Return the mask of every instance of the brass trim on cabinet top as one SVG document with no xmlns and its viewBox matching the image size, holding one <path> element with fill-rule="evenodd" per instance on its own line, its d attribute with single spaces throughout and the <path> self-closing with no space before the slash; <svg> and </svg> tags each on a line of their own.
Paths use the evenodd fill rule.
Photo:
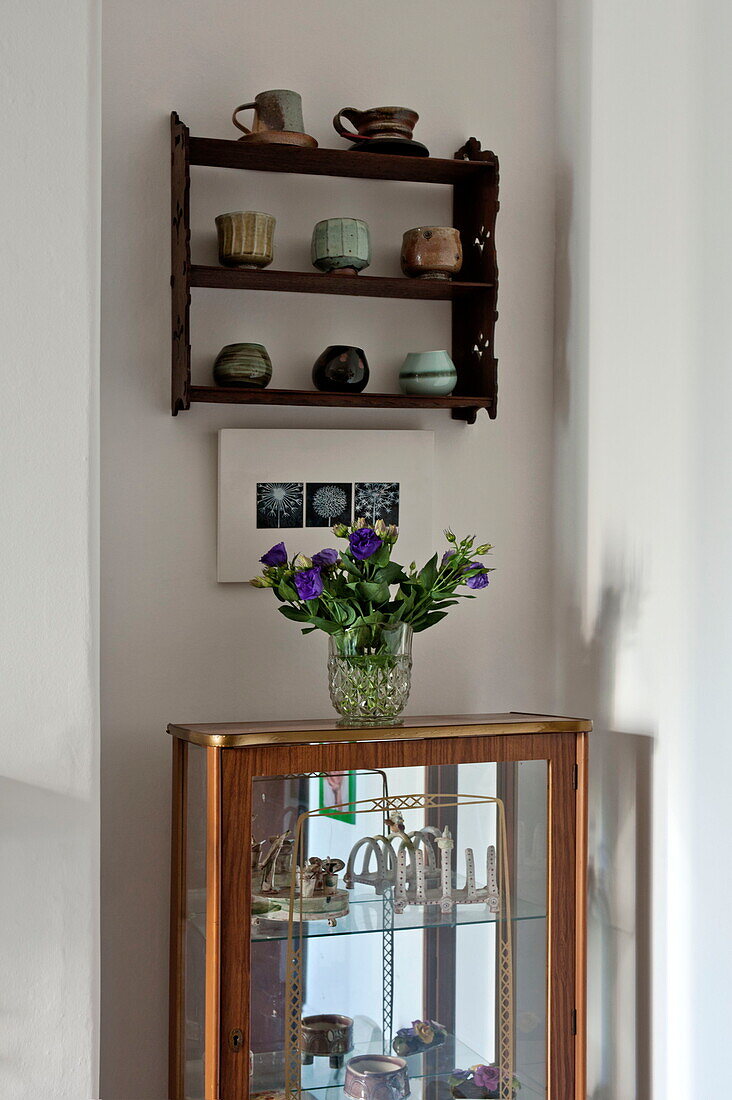
<svg viewBox="0 0 732 1100">
<path fill-rule="evenodd" d="M 398 725 L 371 726 L 344 726 L 334 719 L 285 722 L 180 724 L 169 724 L 166 731 L 173 737 L 209 748 L 243 748 L 270 745 L 291 745 L 335 742 L 417 740 L 436 738 L 455 738 L 463 736 L 488 736 L 545 733 L 588 733 L 592 731 L 592 723 L 589 719 L 516 713 L 499 714 L 408 716 Z"/>
</svg>

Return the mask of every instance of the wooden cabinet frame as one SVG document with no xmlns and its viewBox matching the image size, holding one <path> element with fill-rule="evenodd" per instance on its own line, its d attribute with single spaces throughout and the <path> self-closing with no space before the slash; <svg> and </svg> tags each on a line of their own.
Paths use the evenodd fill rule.
<svg viewBox="0 0 732 1100">
<path fill-rule="evenodd" d="M 252 780 L 256 777 L 415 766 L 429 768 L 475 762 L 547 761 L 548 787 L 547 1018 L 548 1100 L 585 1100 L 586 863 L 587 851 L 587 751 L 591 721 L 512 714 L 453 717 L 407 718 L 401 727 L 382 729 L 341 729 L 333 722 L 269 723 L 265 724 L 169 726 L 173 739 L 173 827 L 171 892 L 170 1057 L 170 1099 L 183 1100 L 183 934 L 186 917 L 185 850 L 187 760 L 192 744 L 204 747 L 207 767 L 206 1044 L 204 1073 L 206 1100 L 247 1100 L 249 1085 L 250 864 Z"/>
</svg>

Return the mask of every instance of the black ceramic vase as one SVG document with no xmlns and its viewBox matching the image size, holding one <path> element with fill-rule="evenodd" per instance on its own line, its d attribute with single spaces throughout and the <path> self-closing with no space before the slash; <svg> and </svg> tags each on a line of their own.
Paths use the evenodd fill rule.
<svg viewBox="0 0 732 1100">
<path fill-rule="evenodd" d="M 327 347 L 314 364 L 312 375 L 313 383 L 318 390 L 326 392 L 361 392 L 366 387 L 369 377 L 369 368 L 363 349 L 345 345 L 333 345 Z"/>
</svg>

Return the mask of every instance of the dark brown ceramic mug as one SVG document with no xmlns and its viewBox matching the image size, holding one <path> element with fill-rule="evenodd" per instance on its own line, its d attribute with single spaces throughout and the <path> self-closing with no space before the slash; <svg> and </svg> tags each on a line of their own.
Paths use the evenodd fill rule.
<svg viewBox="0 0 732 1100">
<path fill-rule="evenodd" d="M 419 118 L 418 114 L 409 108 L 394 106 L 372 108 L 362 111 L 352 107 L 344 107 L 334 116 L 333 123 L 336 132 L 345 138 L 354 141 L 366 139 L 401 138 L 412 139 L 413 130 Z M 356 128 L 356 133 L 348 132 L 341 123 L 342 116 Z"/>
</svg>

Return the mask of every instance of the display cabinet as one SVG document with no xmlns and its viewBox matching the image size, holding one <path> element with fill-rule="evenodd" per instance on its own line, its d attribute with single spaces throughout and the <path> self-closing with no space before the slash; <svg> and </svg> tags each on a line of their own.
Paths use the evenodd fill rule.
<svg viewBox="0 0 732 1100">
<path fill-rule="evenodd" d="M 276 1096 L 288 1100 L 372 1100 L 488 1098 L 531 1100 L 584 1100 L 586 778 L 589 720 L 509 714 L 410 718 L 390 728 L 344 727 L 333 721 L 169 726 L 173 741 L 173 801 L 171 913 L 170 1100 L 239 1100 Z"/>
</svg>

